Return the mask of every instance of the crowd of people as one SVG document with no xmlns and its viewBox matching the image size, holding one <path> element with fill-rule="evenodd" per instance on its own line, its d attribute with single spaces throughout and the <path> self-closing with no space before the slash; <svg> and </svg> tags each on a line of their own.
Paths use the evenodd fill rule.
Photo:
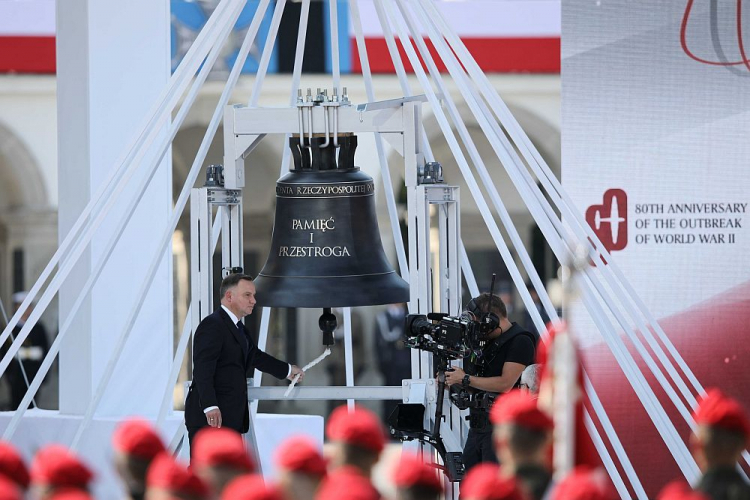
<svg viewBox="0 0 750 500">
<path fill-rule="evenodd" d="M 127 498 L 153 500 L 376 500 L 383 497 L 372 481 L 373 469 L 381 458 L 387 439 L 382 421 L 366 408 L 341 406 L 333 411 L 326 425 L 327 448 L 324 456 L 321 445 L 302 435 L 289 438 L 275 450 L 274 459 L 278 472 L 273 482 L 256 473 L 256 458 L 251 455 L 241 434 L 227 427 L 207 427 L 200 430 L 193 441 L 190 464 L 180 462 L 170 454 L 156 430 L 145 420 L 129 419 L 117 426 L 112 439 L 114 463 Z M 498 398 L 489 415 L 493 426 L 493 445 L 500 465 L 486 462 L 472 467 L 460 485 L 460 498 L 470 500 L 607 500 L 620 498 L 602 468 L 579 467 L 558 481 L 554 476 L 552 465 L 552 418 L 538 406 L 536 395 L 525 390 L 514 390 Z M 704 475 L 694 488 L 677 481 L 666 486 L 656 500 L 750 500 L 750 487 L 736 467 L 750 437 L 750 424 L 743 408 L 734 400 L 715 389 L 709 391 L 693 413 L 697 426 L 691 440 L 691 448 Z M 59 445 L 50 445 L 39 450 L 28 468 L 12 444 L 0 442 L 0 500 L 38 499 L 43 500 L 91 500 L 95 473 L 74 453 Z M 404 453 L 388 474 L 397 500 L 439 500 L 448 484 L 430 452 L 420 456 Z"/>
</svg>

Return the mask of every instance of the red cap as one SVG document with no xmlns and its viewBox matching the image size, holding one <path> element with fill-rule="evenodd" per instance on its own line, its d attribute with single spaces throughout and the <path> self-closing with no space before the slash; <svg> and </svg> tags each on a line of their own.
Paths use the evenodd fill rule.
<svg viewBox="0 0 750 500">
<path fill-rule="evenodd" d="M 266 484 L 261 475 L 243 475 L 233 480 L 225 487 L 221 496 L 221 500 L 284 500 L 281 492 L 274 486 Z"/>
<path fill-rule="evenodd" d="M 22 500 L 23 496 L 21 492 L 17 483 L 9 478 L 0 475 L 0 500 Z"/>
<path fill-rule="evenodd" d="M 30 478 L 28 470 L 22 458 L 15 448 L 9 443 L 4 441 L 0 441 L 0 476 L 6 477 L 13 481 L 24 489 L 28 489 L 30 482 Z"/>
<path fill-rule="evenodd" d="M 383 450 L 385 443 L 385 434 L 379 419 L 374 413 L 362 407 L 357 407 L 350 413 L 346 405 L 337 407 L 331 414 L 326 429 L 327 437 L 333 441 L 339 441 L 358 446 L 379 453 Z"/>
<path fill-rule="evenodd" d="M 552 419 L 538 408 L 537 399 L 531 396 L 528 392 L 519 390 L 513 390 L 503 395 L 496 400 L 492 407 L 490 414 L 490 419 L 493 424 L 512 423 L 536 430 L 547 431 L 553 429 L 553 423 Z"/>
<path fill-rule="evenodd" d="M 93 500 L 93 497 L 87 492 L 83 490 L 75 488 L 63 488 L 65 489 L 57 490 L 50 498 L 50 500 Z"/>
<path fill-rule="evenodd" d="M 744 408 L 735 400 L 725 396 L 719 389 L 713 388 L 707 391 L 706 395 L 699 403 L 695 411 L 694 416 L 696 423 L 709 426 L 718 427 L 730 431 L 740 433 L 746 437 L 750 437 L 750 425 Z"/>
<path fill-rule="evenodd" d="M 374 488 L 369 479 L 360 474 L 356 468 L 349 466 L 338 468 L 324 479 L 315 496 L 315 500 L 328 500 L 332 499 L 341 500 L 379 500 L 380 496 L 377 490 Z"/>
<path fill-rule="evenodd" d="M 439 492 L 443 492 L 443 484 L 435 468 L 427 464 L 417 456 L 412 454 L 407 453 L 402 455 L 397 467 L 393 473 L 393 480 L 395 485 L 400 488 L 408 488 L 416 486 L 425 487 Z"/>
<path fill-rule="evenodd" d="M 158 488 L 171 492 L 191 495 L 202 496 L 208 495 L 209 490 L 205 483 L 186 467 L 178 463 L 168 453 L 163 453 L 154 458 L 148 470 L 146 482 L 148 487 Z"/>
<path fill-rule="evenodd" d="M 683 481 L 673 481 L 663 488 L 656 500 L 710 500 L 710 498 L 700 492 L 694 491 Z"/>
<path fill-rule="evenodd" d="M 165 450 L 164 444 L 159 436 L 152 426 L 144 420 L 136 418 L 132 418 L 121 423 L 116 429 L 113 435 L 113 445 L 116 450 L 124 454 L 147 460 L 151 460 L 157 455 Z"/>
<path fill-rule="evenodd" d="M 247 451 L 245 444 L 240 434 L 228 428 L 205 427 L 196 436 L 193 444 L 192 465 L 198 467 L 229 466 L 249 473 L 253 471 L 255 466 Z"/>
<path fill-rule="evenodd" d="M 50 445 L 38 451 L 32 463 L 31 470 L 31 479 L 33 483 L 61 487 L 86 488 L 93 477 L 91 470 L 85 465 L 71 452 L 59 445 Z"/>
<path fill-rule="evenodd" d="M 315 442 L 307 436 L 293 436 L 282 443 L 277 449 L 275 455 L 275 461 L 278 467 L 289 471 L 302 472 L 318 476 L 325 476 L 328 463 L 319 451 Z"/>
<path fill-rule="evenodd" d="M 468 498 L 480 500 L 524 500 L 525 497 L 514 478 L 504 478 L 500 476 L 500 469 L 497 465 L 484 463 L 472 467 L 462 482 L 460 488 L 461 498 Z"/>
<path fill-rule="evenodd" d="M 552 500 L 618 500 L 619 496 L 612 486 L 605 472 L 601 469 L 592 469 L 588 467 L 577 467 L 566 477 L 558 484 L 553 493 Z"/>
</svg>

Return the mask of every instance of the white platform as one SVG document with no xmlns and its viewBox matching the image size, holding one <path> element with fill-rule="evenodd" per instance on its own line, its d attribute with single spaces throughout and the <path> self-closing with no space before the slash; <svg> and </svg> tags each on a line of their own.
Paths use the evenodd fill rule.
<svg viewBox="0 0 750 500">
<path fill-rule="evenodd" d="M 81 443 L 79 454 L 96 474 L 93 492 L 97 499 L 113 500 L 123 498 L 123 492 L 113 466 L 113 451 L 111 445 L 111 434 L 121 419 L 117 418 L 98 418 L 93 420 Z M 273 464 L 273 453 L 282 441 L 293 435 L 302 434 L 309 436 L 322 448 L 324 428 L 324 421 L 322 416 L 258 414 L 255 420 L 255 426 L 264 476 L 271 478 L 275 477 L 275 468 Z M 52 443 L 67 445 L 71 442 L 82 417 L 76 416 L 60 415 L 56 410 L 28 410 L 12 440 L 29 464 L 34 454 L 39 448 Z M 165 422 L 160 432 L 165 442 L 169 444 L 178 433 L 185 433 L 182 412 L 174 412 Z M 13 412 L 0 412 L 0 432 L 4 431 L 12 416 Z M 187 460 L 189 453 L 186 436 L 185 442 L 180 452 L 180 458 Z"/>
</svg>

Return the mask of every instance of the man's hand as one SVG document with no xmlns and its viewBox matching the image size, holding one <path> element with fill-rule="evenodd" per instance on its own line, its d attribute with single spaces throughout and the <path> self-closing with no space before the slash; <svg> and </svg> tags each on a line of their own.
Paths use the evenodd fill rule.
<svg viewBox="0 0 750 500">
<path fill-rule="evenodd" d="M 222 418 L 220 409 L 217 408 L 206 412 L 206 416 L 209 426 L 213 427 L 220 428 L 222 424 Z"/>
<path fill-rule="evenodd" d="M 291 365 L 291 370 L 289 375 L 287 378 L 288 380 L 293 381 L 296 375 L 299 374 L 300 376 L 298 382 L 302 382 L 302 381 L 304 377 L 304 372 L 302 369 L 295 365 Z"/>
<path fill-rule="evenodd" d="M 452 367 L 452 369 L 445 372 L 445 378 L 447 386 L 451 386 L 455 384 L 461 384 L 466 371 L 459 367 Z"/>
</svg>

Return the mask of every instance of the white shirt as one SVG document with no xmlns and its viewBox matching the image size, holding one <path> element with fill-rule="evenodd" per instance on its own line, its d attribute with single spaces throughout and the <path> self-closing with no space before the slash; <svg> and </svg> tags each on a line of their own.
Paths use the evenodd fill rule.
<svg viewBox="0 0 750 500">
<path fill-rule="evenodd" d="M 226 312 L 232 321 L 236 325 L 240 321 L 234 313 L 225 306 L 226 305 L 221 304 L 221 308 Z M 204 413 L 208 413 L 208 412 L 213 410 L 218 409 L 218 406 L 211 406 L 204 409 Z M 290 363 L 289 366 L 287 375 L 287 379 L 291 373 L 292 367 Z"/>
</svg>

